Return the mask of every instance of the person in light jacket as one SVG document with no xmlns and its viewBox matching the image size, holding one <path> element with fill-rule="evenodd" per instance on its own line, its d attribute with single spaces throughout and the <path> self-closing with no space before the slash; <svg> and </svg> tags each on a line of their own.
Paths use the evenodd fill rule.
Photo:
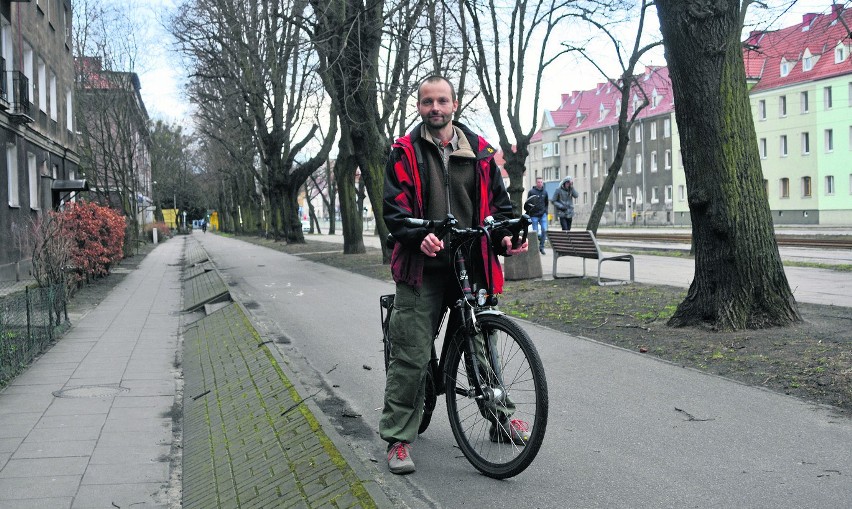
<svg viewBox="0 0 852 509">
<path fill-rule="evenodd" d="M 567 231 L 571 229 L 572 222 L 574 214 L 574 199 L 579 196 L 577 191 L 573 185 L 573 177 L 567 175 L 562 181 L 559 187 L 555 192 L 551 201 L 555 208 L 563 231 Z"/>
</svg>

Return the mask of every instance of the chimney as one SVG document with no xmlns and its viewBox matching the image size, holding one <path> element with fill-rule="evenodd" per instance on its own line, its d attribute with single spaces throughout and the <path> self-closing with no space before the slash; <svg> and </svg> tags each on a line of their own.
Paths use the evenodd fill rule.
<svg viewBox="0 0 852 509">
<path fill-rule="evenodd" d="M 836 19 L 841 16 L 842 12 L 844 11 L 844 7 L 843 4 L 832 4 L 832 15 L 831 19 L 833 20 Z"/>
<path fill-rule="evenodd" d="M 807 13 L 803 15 L 803 19 L 802 24 L 807 26 L 809 27 L 812 22 L 818 15 L 817 13 Z"/>
</svg>

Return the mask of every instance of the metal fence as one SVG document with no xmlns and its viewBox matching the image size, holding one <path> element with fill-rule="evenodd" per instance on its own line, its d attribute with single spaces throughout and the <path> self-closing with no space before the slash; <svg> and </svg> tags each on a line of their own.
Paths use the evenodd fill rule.
<svg viewBox="0 0 852 509">
<path fill-rule="evenodd" d="M 43 288 L 30 284 L 17 283 L 4 285 L 0 290 L 0 388 L 30 364 L 36 356 L 46 349 L 68 326 L 66 290 L 60 285 Z"/>
</svg>

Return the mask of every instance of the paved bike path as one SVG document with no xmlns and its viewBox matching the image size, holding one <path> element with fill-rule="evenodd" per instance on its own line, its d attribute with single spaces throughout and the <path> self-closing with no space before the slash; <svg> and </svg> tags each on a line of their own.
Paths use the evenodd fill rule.
<svg viewBox="0 0 852 509">
<path fill-rule="evenodd" d="M 852 497 L 852 484 L 848 482 L 849 459 L 852 455 L 852 422 L 827 408 L 688 369 L 638 354 L 521 322 L 534 339 L 544 361 L 550 391 L 551 415 L 545 444 L 532 466 L 520 476 L 500 483 L 481 477 L 455 448 L 441 401 L 430 429 L 415 442 L 413 452 L 418 471 L 413 476 L 397 477 L 386 472 L 382 443 L 376 434 L 384 385 L 377 296 L 392 291 L 393 285 L 311 262 L 311 253 L 297 257 L 214 235 L 202 240 L 221 270 L 233 295 L 244 304 L 253 321 L 289 360 L 288 366 L 352 451 L 375 476 L 393 502 L 400 501 L 411 507 L 442 507 L 475 506 L 485 500 L 521 500 L 532 507 L 772 507 L 841 506 Z"/>
</svg>

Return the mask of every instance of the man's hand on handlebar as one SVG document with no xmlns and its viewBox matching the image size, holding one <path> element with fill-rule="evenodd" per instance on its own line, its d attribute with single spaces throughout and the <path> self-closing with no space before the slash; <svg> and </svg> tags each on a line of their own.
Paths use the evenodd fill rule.
<svg viewBox="0 0 852 509">
<path fill-rule="evenodd" d="M 439 251 L 444 248 L 444 243 L 433 233 L 429 233 L 423 240 L 420 245 L 420 250 L 427 256 L 432 257 L 436 257 Z"/>
<path fill-rule="evenodd" d="M 515 248 L 512 247 L 512 236 L 502 238 L 502 243 L 506 250 L 506 256 L 510 256 L 522 253 L 528 251 L 528 241 L 524 241 L 524 243 Z"/>
</svg>

